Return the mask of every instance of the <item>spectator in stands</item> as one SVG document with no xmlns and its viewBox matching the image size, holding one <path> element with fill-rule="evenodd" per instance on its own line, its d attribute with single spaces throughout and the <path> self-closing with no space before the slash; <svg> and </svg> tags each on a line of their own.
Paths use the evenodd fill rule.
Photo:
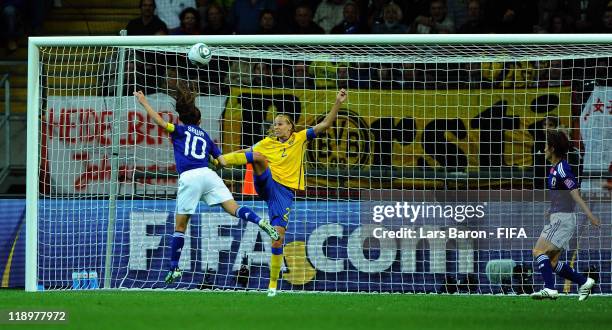
<svg viewBox="0 0 612 330">
<path fill-rule="evenodd" d="M 608 5 L 609 0 L 566 0 L 566 11 L 570 12 L 575 21 L 575 28 L 577 33 L 587 33 L 596 32 L 602 14 Z"/>
<path fill-rule="evenodd" d="M 180 14 L 179 17 L 181 23 L 179 27 L 170 31 L 170 35 L 197 35 L 201 34 L 200 27 L 200 16 L 199 11 L 192 7 L 184 9 Z"/>
<path fill-rule="evenodd" d="M 226 84 L 236 86 L 241 86 L 250 87 L 252 84 L 252 66 L 250 62 L 245 59 L 242 59 L 231 62 L 229 66 L 228 72 L 225 78 Z"/>
<path fill-rule="evenodd" d="M 128 22 L 126 29 L 128 35 L 154 35 L 163 30 L 167 35 L 167 26 L 158 16 L 154 15 L 156 5 L 154 0 L 140 0 L 140 6 L 141 16 L 132 20 Z"/>
<path fill-rule="evenodd" d="M 372 71 L 371 68 L 373 64 L 372 63 L 358 62 L 349 67 L 349 78 L 350 76 L 349 85 L 350 88 L 355 88 L 366 89 L 370 87 L 370 83 Z"/>
<path fill-rule="evenodd" d="M 461 26 L 467 22 L 468 16 L 468 9 L 467 2 L 469 1 L 463 0 L 446 0 L 447 12 L 448 15 L 454 23 L 456 28 L 457 27 Z"/>
<path fill-rule="evenodd" d="M 360 17 L 359 10 L 356 4 L 351 2 L 345 4 L 343 11 L 343 20 L 331 30 L 331 34 L 359 34 L 368 33 L 367 26 L 360 21 Z"/>
<path fill-rule="evenodd" d="M 401 84 L 396 79 L 400 77 L 393 77 L 397 74 L 393 68 L 391 64 L 384 63 L 373 65 L 369 88 L 372 89 L 388 90 L 391 89 L 401 89 Z"/>
<path fill-rule="evenodd" d="M 272 74 L 270 65 L 266 63 L 259 62 L 253 64 L 252 87 L 272 87 Z"/>
<path fill-rule="evenodd" d="M 232 34 L 232 28 L 226 23 L 225 16 L 225 10 L 219 4 L 213 3 L 209 5 L 207 12 L 207 24 L 206 28 L 202 32 L 202 34 L 207 35 L 227 35 Z"/>
<path fill-rule="evenodd" d="M 210 0 L 212 1 L 206 0 L 197 0 L 197 9 L 200 15 L 200 31 L 204 31 L 207 25 L 207 19 L 208 19 L 207 15 L 208 9 L 212 2 L 216 1 L 214 0 Z"/>
<path fill-rule="evenodd" d="M 25 1 L 21 0 L 0 0 L 0 17 L 2 17 L 4 30 L 3 36 L 6 41 L 6 48 L 8 52 L 12 53 L 18 49 L 18 45 L 17 40 L 21 33 L 19 32 L 18 27 L 18 20 L 19 14 L 23 9 L 25 5 Z"/>
<path fill-rule="evenodd" d="M 372 29 L 379 24 L 384 24 L 384 9 L 387 3 L 387 0 L 372 0 L 367 7 L 367 23 L 369 28 Z"/>
<path fill-rule="evenodd" d="M 323 34 L 324 30 L 318 25 L 313 21 L 313 17 L 311 8 L 305 4 L 301 4 L 296 7 L 294 17 L 294 21 L 289 30 L 291 34 Z"/>
<path fill-rule="evenodd" d="M 549 24 L 547 30 L 542 32 L 549 33 L 570 33 L 573 31 L 573 27 L 571 25 L 567 20 L 566 16 L 561 13 L 555 13 L 550 16 Z"/>
<path fill-rule="evenodd" d="M 399 69 L 399 79 L 400 89 L 409 90 L 416 89 L 417 76 L 417 72 L 416 67 L 414 63 L 402 63 Z"/>
<path fill-rule="evenodd" d="M 257 34 L 280 34 L 280 31 L 277 26 L 276 18 L 273 11 L 269 10 L 265 10 L 261 12 L 260 19 L 260 28 Z"/>
<path fill-rule="evenodd" d="M 534 25 L 537 25 L 538 13 L 532 5 L 531 0 L 495 0 L 495 1 L 486 1 L 485 11 L 487 19 L 488 19 L 487 24 L 492 28 L 492 32 L 501 33 L 531 33 L 534 29 Z"/>
<path fill-rule="evenodd" d="M 548 61 L 541 61 L 537 62 L 535 66 L 537 67 L 536 76 L 537 82 L 534 87 L 551 87 L 568 86 L 570 85 L 570 81 L 566 79 L 564 72 L 562 66 L 562 62 L 559 60 L 550 60 Z"/>
<path fill-rule="evenodd" d="M 539 76 L 538 78 L 540 87 L 549 87 L 570 86 L 571 82 L 568 78 L 569 76 L 567 70 L 563 68 L 562 60 L 551 60 L 549 61 L 542 61 L 540 64 Z"/>
<path fill-rule="evenodd" d="M 256 34 L 259 29 L 261 11 L 268 10 L 276 11 L 276 2 L 273 0 L 236 0 L 232 6 L 231 21 L 234 26 L 234 31 L 238 34 Z"/>
<path fill-rule="evenodd" d="M 404 19 L 403 23 L 410 27 L 411 25 L 418 16 L 428 16 L 430 13 L 431 0 L 403 0 L 396 3 L 402 8 Z"/>
<path fill-rule="evenodd" d="M 600 27 L 597 32 L 600 33 L 612 33 L 612 6 L 608 6 L 604 12 L 601 19 L 600 23 Z"/>
<path fill-rule="evenodd" d="M 340 66 L 337 68 L 336 77 L 336 84 L 337 88 L 348 88 L 351 81 L 349 74 L 349 67 L 347 66 Z"/>
<path fill-rule="evenodd" d="M 287 29 L 292 26 L 294 19 L 294 14 L 297 7 L 301 5 L 305 5 L 312 9 L 316 7 L 321 0 L 276 0 L 277 7 L 275 12 L 276 26 L 284 33 L 288 33 Z"/>
<path fill-rule="evenodd" d="M 332 29 L 343 21 L 343 11 L 344 5 L 348 2 L 345 0 L 325 0 L 320 3 L 315 12 L 314 18 L 314 22 L 323 29 L 325 33 L 330 33 Z"/>
<path fill-rule="evenodd" d="M 137 88 L 141 89 L 145 88 L 145 94 L 149 94 L 155 91 L 157 85 L 153 82 L 146 82 L 145 70 L 155 70 L 151 66 L 146 64 L 145 53 L 139 50 L 137 51 L 132 49 L 126 52 L 126 59 L 123 73 L 122 95 L 131 95 Z M 102 78 L 100 87 L 98 91 L 101 96 L 113 96 L 117 95 L 118 79 L 119 74 L 117 69 L 119 52 L 115 51 L 110 56 L 106 56 L 104 64 Z M 150 74 L 148 76 L 155 76 Z"/>
<path fill-rule="evenodd" d="M 182 11 L 187 8 L 195 8 L 196 6 L 195 0 L 156 0 L 157 9 L 156 12 L 160 19 L 165 22 L 169 30 L 175 29 L 179 27 L 181 22 L 180 21 L 179 16 Z"/>
<path fill-rule="evenodd" d="M 538 0 L 537 7 L 538 5 L 538 24 L 534 31 L 543 30 L 550 26 L 551 22 L 551 17 L 553 13 L 563 12 L 563 6 L 561 2 L 557 0 Z"/>
<path fill-rule="evenodd" d="M 454 33 L 455 30 L 454 23 L 451 18 L 447 14 L 447 10 L 445 0 L 433 0 L 430 5 L 430 9 L 429 16 L 418 16 L 411 25 L 411 33 L 427 34 L 446 33 Z"/>
<path fill-rule="evenodd" d="M 483 17 L 479 0 L 469 0 L 467 7 L 467 21 L 462 25 L 460 27 L 457 32 L 463 34 L 473 34 L 486 33 L 490 32 L 490 31 Z"/>
<path fill-rule="evenodd" d="M 163 74 L 163 79 L 160 80 L 160 86 L 158 86 L 158 92 L 164 93 L 172 97 L 176 97 L 176 91 L 180 80 L 187 80 L 183 77 L 181 77 L 175 67 L 170 67 L 170 66 L 165 69 L 165 74 Z"/>
<path fill-rule="evenodd" d="M 483 75 L 482 64 L 479 62 L 473 62 L 469 63 L 462 63 L 461 68 L 460 76 L 462 88 L 467 89 L 476 89 L 491 88 L 494 84 L 493 82 L 487 79 L 483 79 Z"/>
<path fill-rule="evenodd" d="M 403 13 L 401 9 L 398 5 L 393 2 L 389 2 L 391 3 L 386 4 L 383 10 L 383 21 L 379 23 L 374 24 L 372 28 L 372 33 L 379 34 L 400 34 L 407 33 L 409 29 L 406 25 L 402 23 Z"/>
<path fill-rule="evenodd" d="M 313 77 L 308 71 L 308 63 L 302 61 L 298 61 L 291 65 L 285 66 L 286 72 L 283 84 L 283 88 L 298 89 L 311 89 L 315 86 Z"/>
</svg>

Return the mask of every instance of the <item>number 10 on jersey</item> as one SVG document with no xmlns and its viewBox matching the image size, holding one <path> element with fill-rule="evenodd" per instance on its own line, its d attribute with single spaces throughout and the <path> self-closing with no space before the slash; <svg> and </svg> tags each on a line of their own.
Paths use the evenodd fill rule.
<svg viewBox="0 0 612 330">
<path fill-rule="evenodd" d="M 204 159 L 206 156 L 206 148 L 207 144 L 205 139 L 201 137 L 196 135 L 192 137 L 192 135 L 189 131 L 185 131 L 186 138 L 184 151 L 184 155 L 187 156 L 191 155 L 193 158 L 200 159 Z M 202 141 L 202 145 L 201 149 L 198 148 L 198 141 Z"/>
</svg>

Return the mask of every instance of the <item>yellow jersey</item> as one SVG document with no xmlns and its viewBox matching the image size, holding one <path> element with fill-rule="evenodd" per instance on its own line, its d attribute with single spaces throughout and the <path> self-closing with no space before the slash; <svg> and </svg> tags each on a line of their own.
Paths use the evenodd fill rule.
<svg viewBox="0 0 612 330">
<path fill-rule="evenodd" d="M 309 128 L 293 134 L 284 142 L 279 141 L 278 138 L 267 137 L 255 144 L 252 148 L 254 152 L 258 152 L 266 157 L 273 179 L 280 184 L 293 189 L 304 190 L 305 181 L 303 164 L 305 151 L 307 143 L 315 137 L 314 128 Z"/>
</svg>

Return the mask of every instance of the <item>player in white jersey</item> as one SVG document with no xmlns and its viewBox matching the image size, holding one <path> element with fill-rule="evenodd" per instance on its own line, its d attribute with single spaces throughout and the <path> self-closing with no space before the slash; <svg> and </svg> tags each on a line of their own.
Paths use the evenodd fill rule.
<svg viewBox="0 0 612 330">
<path fill-rule="evenodd" d="M 195 105 L 195 94 L 183 87 L 179 87 L 177 91 L 176 108 L 181 124 L 174 124 L 166 122 L 150 105 L 141 91 L 133 93 L 145 109 L 152 120 L 171 134 L 177 171 L 179 174 L 177 198 L 177 208 L 175 222 L 175 230 L 172 238 L 170 267 L 165 279 L 166 283 L 172 283 L 183 275 L 178 265 L 184 242 L 184 235 L 189 219 L 195 211 L 200 199 L 204 199 L 208 205 L 221 205 L 226 212 L 241 219 L 258 224 L 273 240 L 279 240 L 279 232 L 266 220 L 261 219 L 254 211 L 245 206 L 238 206 L 231 193 L 217 173 L 208 168 L 208 160 L 210 156 L 217 160 L 221 165 L 225 165 L 225 161 L 219 149 L 204 130 L 199 127 L 201 115 L 200 111 Z"/>
</svg>

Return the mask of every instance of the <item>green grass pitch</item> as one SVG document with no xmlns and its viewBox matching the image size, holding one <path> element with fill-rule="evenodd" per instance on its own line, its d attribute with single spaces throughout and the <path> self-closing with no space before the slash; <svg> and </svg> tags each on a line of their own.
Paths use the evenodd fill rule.
<svg viewBox="0 0 612 330">
<path fill-rule="evenodd" d="M 609 329 L 612 322 L 612 297 L 594 296 L 584 302 L 578 302 L 577 296 L 561 296 L 557 301 L 533 301 L 527 297 L 414 294 L 309 294 L 280 293 L 275 298 L 269 298 L 262 292 L 248 292 L 112 291 L 49 292 L 31 293 L 15 290 L 0 290 L 0 311 L 10 310 L 55 309 L 69 311 L 69 324 L 7 326 L 3 323 L 0 328 L 43 329 L 112 329 L 116 330 L 159 329 L 238 329 L 242 330 L 259 329 L 426 329 L 583 329 Z"/>
</svg>

